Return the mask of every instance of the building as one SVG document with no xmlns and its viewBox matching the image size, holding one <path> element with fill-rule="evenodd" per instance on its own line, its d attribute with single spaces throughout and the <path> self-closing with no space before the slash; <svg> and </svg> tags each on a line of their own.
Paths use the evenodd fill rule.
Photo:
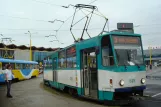
<svg viewBox="0 0 161 107">
<path fill-rule="evenodd" d="M 24 46 L 26 45 L 17 46 L 14 44 L 6 45 L 2 43 L 0 43 L 0 57 L 3 58 L 13 59 L 22 60 L 30 60 L 30 47 Z M 53 53 L 54 51 L 58 49 L 59 48 L 50 48 L 38 47 L 32 46 L 32 60 L 35 61 L 39 62 L 39 63 L 43 61 L 45 57 L 46 57 Z"/>
<path fill-rule="evenodd" d="M 19 60 L 30 60 L 30 47 L 24 46 L 26 45 L 17 46 L 14 44 L 6 45 L 2 43 L 0 43 L 0 58 L 16 59 Z M 38 47 L 32 46 L 32 59 L 33 61 L 37 61 L 39 63 L 43 63 L 43 61 L 46 57 L 50 55 L 59 48 L 50 48 Z M 152 52 L 152 56 L 151 61 L 152 59 L 152 65 L 159 64 L 161 65 L 161 49 L 152 49 L 151 52 Z M 150 63 L 150 50 L 146 49 L 148 50 L 144 50 L 144 56 L 146 65 L 149 65 Z"/>
<path fill-rule="evenodd" d="M 151 59 L 152 65 L 160 65 L 161 61 L 161 49 L 152 49 L 151 52 Z M 150 63 L 150 50 L 144 50 L 144 56 L 146 65 L 149 65 Z"/>
</svg>

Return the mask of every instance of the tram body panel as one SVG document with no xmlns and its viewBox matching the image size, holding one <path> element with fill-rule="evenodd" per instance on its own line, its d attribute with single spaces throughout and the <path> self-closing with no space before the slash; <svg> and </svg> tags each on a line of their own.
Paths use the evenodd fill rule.
<svg viewBox="0 0 161 107">
<path fill-rule="evenodd" d="M 53 81 L 53 70 L 47 69 L 45 69 L 43 75 L 45 80 Z"/>
<path fill-rule="evenodd" d="M 145 71 L 137 72 L 116 72 L 104 70 L 99 70 L 98 74 L 99 82 L 99 90 L 103 91 L 103 90 L 115 92 L 115 89 L 123 88 L 134 87 L 139 86 L 143 86 L 147 84 L 143 84 L 142 85 L 141 80 L 143 77 L 145 80 L 146 76 Z M 119 80 L 124 80 L 125 84 L 122 86 L 120 86 L 119 82 L 121 81 Z M 112 79 L 112 84 L 110 84 L 110 79 Z"/>
<path fill-rule="evenodd" d="M 80 80 L 80 71 L 78 70 L 58 70 L 57 73 L 58 71 L 57 79 L 58 77 L 57 82 L 60 83 L 72 86 L 77 87 L 81 87 Z"/>
<path fill-rule="evenodd" d="M 31 78 L 32 76 L 36 76 L 37 77 L 39 73 L 39 70 L 37 69 L 23 69 L 19 70 L 12 70 L 12 71 L 14 75 L 15 80 L 17 77 L 18 80 L 22 80 Z"/>
</svg>

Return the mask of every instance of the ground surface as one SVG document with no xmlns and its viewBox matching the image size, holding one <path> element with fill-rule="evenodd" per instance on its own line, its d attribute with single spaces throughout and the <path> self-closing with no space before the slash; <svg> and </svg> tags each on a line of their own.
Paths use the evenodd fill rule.
<svg viewBox="0 0 161 107">
<path fill-rule="evenodd" d="M 6 95 L 6 88 L 4 85 L 0 86 L 0 107 L 105 107 L 107 105 L 103 105 L 96 102 L 91 101 L 87 101 L 80 99 L 71 97 L 70 95 L 61 92 L 51 88 L 43 85 L 43 79 L 41 75 L 40 77 L 32 79 L 14 83 L 12 85 L 12 89 L 11 94 L 12 92 L 13 97 L 12 99 L 6 98 L 5 93 Z M 147 80 L 147 88 L 145 91 L 144 95 L 148 95 L 153 97 L 147 100 L 141 101 L 132 105 L 127 105 L 130 107 L 161 107 L 161 80 L 157 78 L 157 79 L 150 77 Z M 149 76 L 161 76 L 161 70 L 157 69 L 151 72 L 149 70 L 147 74 Z"/>
</svg>

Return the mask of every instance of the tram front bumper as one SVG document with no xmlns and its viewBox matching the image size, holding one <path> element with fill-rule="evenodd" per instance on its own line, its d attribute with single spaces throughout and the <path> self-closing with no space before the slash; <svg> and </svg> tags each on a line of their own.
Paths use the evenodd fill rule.
<svg viewBox="0 0 161 107">
<path fill-rule="evenodd" d="M 141 91 L 147 88 L 146 87 L 144 84 L 143 86 L 139 86 L 131 87 L 117 88 L 116 87 L 115 92 L 130 92 L 137 91 Z"/>
</svg>

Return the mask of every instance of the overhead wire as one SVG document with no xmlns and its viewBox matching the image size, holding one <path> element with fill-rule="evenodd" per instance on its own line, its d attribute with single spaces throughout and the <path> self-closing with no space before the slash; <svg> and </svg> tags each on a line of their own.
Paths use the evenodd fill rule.
<svg viewBox="0 0 161 107">
<path fill-rule="evenodd" d="M 32 1 L 45 4 L 52 5 L 50 6 L 55 6 L 62 7 L 62 5 L 55 4 L 47 2 L 40 1 L 36 0 L 32 0 Z"/>
<path fill-rule="evenodd" d="M 0 16 L 8 17 L 13 18 L 23 19 L 26 20 L 30 20 L 44 22 L 49 22 L 45 20 L 35 19 L 34 19 L 23 17 L 12 16 L 0 14 Z M 63 6 L 62 5 L 52 4 L 53 3 L 44 2 L 36 0 L 32 0 L 32 1 L 41 3 L 48 4 L 54 6 L 58 6 L 63 8 Z"/>
<path fill-rule="evenodd" d="M 44 22 L 48 22 L 49 21 L 41 20 L 34 19 L 22 17 L 12 16 L 7 16 L 8 17 L 22 19 L 26 19 L 24 20 L 28 19 L 26 20 L 32 20 Z M 64 7 L 62 5 L 52 4 L 53 3 L 44 2 L 36 0 L 32 0 L 32 1 L 46 4 L 53 5 L 51 6 L 55 6 Z M 71 18 L 74 14 L 73 15 L 67 18 L 61 26 L 56 30 L 55 31 L 60 31 L 60 30 L 61 28 L 64 24 L 66 22 Z M 7 29 L 10 30 L 29 30 L 27 29 Z M 90 4 L 91 4 L 95 2 L 96 1 L 98 0 L 95 0 L 89 3 Z M 75 30 L 82 30 L 80 29 L 72 29 Z M 4 15 L 0 14 L 0 16 L 6 16 Z M 48 31 L 52 31 L 54 30 L 47 30 Z M 62 31 L 68 31 L 66 30 L 61 30 Z M 47 31 L 45 30 L 43 30 L 43 31 Z M 78 9 L 78 11 L 79 11 L 79 10 Z M 32 30 L 33 30 L 33 29 L 32 28 Z M 56 33 L 57 33 L 58 32 L 56 32 Z M 42 30 L 41 30 L 41 31 L 42 31 Z"/>
<path fill-rule="evenodd" d="M 98 0 L 94 0 L 89 3 L 90 4 L 91 4 L 97 1 Z"/>
<path fill-rule="evenodd" d="M 38 21 L 45 22 L 49 22 L 45 20 L 35 19 L 34 19 L 23 17 L 12 16 L 0 14 L 0 16 L 8 17 L 13 18 L 22 19 L 27 20 Z"/>
<path fill-rule="evenodd" d="M 57 29 L 59 30 L 56 30 L 56 36 L 55 37 L 57 38 L 57 32 L 60 31 L 61 28 L 64 24 L 65 23 L 71 18 L 75 15 L 75 14 L 76 13 L 82 9 L 81 7 L 79 10 L 75 11 L 76 12 L 65 20 L 63 24 Z M 95 0 L 89 3 L 90 4 L 91 4 L 95 2 L 96 1 L 98 0 Z M 73 6 L 72 4 L 71 6 Z M 63 6 L 62 5 L 62 7 L 63 7 Z M 68 8 L 68 7 L 67 6 L 67 8 Z M 57 40 L 58 40 L 59 39 L 57 39 Z"/>
<path fill-rule="evenodd" d="M 59 29 L 64 25 L 64 23 L 65 23 L 71 18 L 75 15 L 73 14 L 70 16 L 65 20 L 64 21 L 64 22 L 61 26 Z M 90 4 L 91 4 L 95 2 L 96 1 L 98 0 L 95 0 L 89 3 Z M 76 13 L 82 9 L 81 7 L 80 9 L 76 11 Z"/>
<path fill-rule="evenodd" d="M 21 18 L 23 17 L 7 16 L 9 17 L 22 19 L 26 19 L 38 21 L 44 22 L 48 22 L 49 21 L 41 20 L 34 19 L 28 18 L 23 18 L 25 17 Z M 71 18 L 74 14 L 72 15 L 66 19 L 62 25 L 56 30 L 59 31 L 70 31 L 66 29 L 63 30 L 60 30 L 61 28 L 64 24 L 65 23 Z M 41 3 L 48 4 L 53 6 L 57 6 L 62 7 L 62 5 L 60 5 L 49 3 L 36 0 L 31 0 L 33 1 Z M 151 26 L 157 25 L 161 25 L 161 24 L 150 24 L 148 25 L 141 25 L 141 27 L 146 26 L 153 27 Z M 53 30 L 46 30 L 42 29 L 44 30 L 36 29 L 30 29 L 32 30 L 45 31 L 55 31 Z M 29 30 L 27 29 L 7 29 L 10 30 Z M 101 28 L 91 28 L 93 29 L 88 29 L 90 30 L 103 29 Z M 91 4 L 93 3 L 98 0 L 93 0 L 93 1 L 88 4 Z M 96 12 L 99 12 L 101 15 L 98 16 L 103 16 L 105 19 L 105 16 L 98 11 Z M 81 29 L 72 29 L 75 30 L 83 30 Z M 93 13 L 97 15 L 99 14 L 95 13 Z M 77 12 L 81 10 L 82 8 L 81 9 L 77 11 Z M 0 15 L 1 16 L 6 16 L 4 15 Z"/>
</svg>

